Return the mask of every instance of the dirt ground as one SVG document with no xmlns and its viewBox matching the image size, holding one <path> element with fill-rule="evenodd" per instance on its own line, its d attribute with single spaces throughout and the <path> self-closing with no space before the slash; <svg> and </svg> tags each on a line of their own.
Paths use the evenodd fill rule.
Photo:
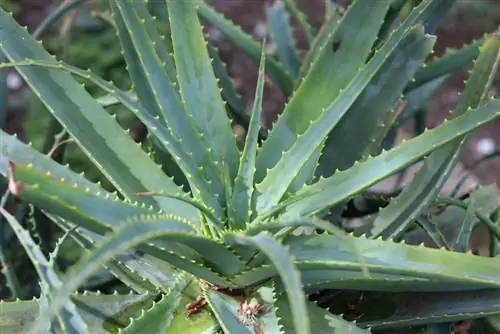
<svg viewBox="0 0 500 334">
<path fill-rule="evenodd" d="M 250 105 L 253 97 L 257 75 L 255 66 L 242 52 L 238 50 L 217 30 L 207 26 L 210 38 L 216 42 L 220 49 L 222 58 L 227 64 L 229 73 L 233 78 L 237 78 L 237 87 L 245 102 Z M 266 0 L 207 0 L 211 5 L 238 24 L 247 32 L 260 40 L 265 30 L 265 8 Z M 457 72 L 430 102 L 429 107 L 430 112 L 428 126 L 433 127 L 445 118 L 449 110 L 453 109 L 457 99 L 457 94 L 463 87 L 463 82 L 466 77 L 466 71 Z M 450 29 L 440 29 L 437 33 L 438 37 L 435 54 L 440 56 L 447 47 L 458 47 L 476 38 L 481 37 L 484 32 L 479 28 L 472 28 L 467 24 L 459 24 Z M 493 140 L 496 148 L 500 147 L 500 119 L 475 131 L 466 144 L 462 156 L 462 161 L 465 165 L 482 156 L 478 149 L 478 142 L 483 139 Z M 31 31 L 37 26 L 48 12 L 48 0 L 21 0 L 21 9 L 16 18 Z M 264 105 L 264 123 L 269 125 L 284 105 L 284 98 L 277 89 L 267 86 Z M 500 186 L 500 156 L 484 164 L 473 173 L 482 183 L 487 184 L 495 183 Z M 322 22 L 324 0 L 297 0 L 298 5 L 305 10 L 309 17 L 309 22 L 318 28 Z M 11 113 L 8 119 L 7 128 L 9 132 L 20 132 L 18 113 Z M 500 75 L 496 75 L 495 84 L 496 92 L 500 91 Z M 298 34 L 299 47 L 304 48 L 304 35 Z M 500 25 L 500 17 L 496 23 Z"/>
</svg>

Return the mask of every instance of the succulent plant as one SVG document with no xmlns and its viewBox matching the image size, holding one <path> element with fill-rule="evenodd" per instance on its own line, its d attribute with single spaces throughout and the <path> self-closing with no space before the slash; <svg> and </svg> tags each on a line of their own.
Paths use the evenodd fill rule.
<svg viewBox="0 0 500 334">
<path fill-rule="evenodd" d="M 7 301 L 0 304 L 0 325 L 9 332 L 92 332 L 203 333 L 216 330 L 226 333 L 363 333 L 401 328 L 406 334 L 409 326 L 442 324 L 461 319 L 483 318 L 500 314 L 500 261 L 495 258 L 500 232 L 498 195 L 490 188 L 480 188 L 465 199 L 438 199 L 438 192 L 454 168 L 462 145 L 471 131 L 500 117 L 500 100 L 488 98 L 488 91 L 500 58 L 500 36 L 492 33 L 464 51 L 424 66 L 436 40 L 432 33 L 453 0 L 423 0 L 404 16 L 397 15 L 406 1 L 355 0 L 340 17 L 333 11 L 320 31 L 310 28 L 292 1 L 276 1 L 269 9 L 270 26 L 280 59 L 265 54 L 265 45 L 261 45 L 201 1 L 166 0 L 170 35 L 161 36 L 145 1 L 110 0 L 109 6 L 134 88 L 128 93 L 89 72 L 56 60 L 4 11 L 0 11 L 0 48 L 10 62 L 1 67 L 15 67 L 42 102 L 118 192 L 113 194 L 2 131 L 1 173 L 8 179 L 10 193 L 42 211 L 64 234 L 48 258 L 24 226 L 4 208 L 0 210 L 25 249 L 39 276 L 40 298 L 32 300 Z M 405 113 L 405 101 L 420 103 L 456 65 L 457 60 L 477 58 L 456 108 L 446 122 L 386 151 L 383 141 Z M 206 42 L 199 16 L 215 24 L 260 66 L 253 105 L 249 113 L 242 107 L 213 45 Z M 363 218 L 361 228 L 346 232 L 340 211 L 354 200 L 370 200 L 369 187 L 422 159 L 423 167 L 409 184 L 390 201 L 375 195 L 385 208 Z M 71 75 L 90 80 L 138 117 L 149 128 L 148 148 L 134 142 L 97 99 L 91 96 Z M 262 131 L 260 124 L 265 74 L 287 95 L 287 104 L 271 131 Z M 104 267 L 132 291 L 127 294 L 79 293 L 78 289 Z M 86 250 L 80 260 L 63 274 L 55 265 L 60 249 L 69 238 Z M 491 252 L 485 257 L 466 252 L 473 228 L 479 224 L 486 226 L 491 236 Z M 306 29 L 312 44 L 304 60 L 298 55 L 289 24 L 288 9 Z M 442 236 L 440 221 L 447 214 L 461 217 L 459 231 L 451 241 Z M 247 129 L 243 150 L 239 148 L 230 124 L 238 119 Z M 354 296 L 356 306 L 347 308 L 362 314 L 342 317 L 340 305 Z M 423 234 L 431 238 L 436 247 L 411 244 Z M 448 205 L 441 214 L 430 213 L 429 208 L 439 203 Z M 308 227 L 307 233 L 298 233 L 298 227 Z"/>
</svg>

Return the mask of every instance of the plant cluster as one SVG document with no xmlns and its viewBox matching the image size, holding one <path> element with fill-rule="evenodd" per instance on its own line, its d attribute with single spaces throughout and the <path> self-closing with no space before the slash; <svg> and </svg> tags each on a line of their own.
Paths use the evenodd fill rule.
<svg viewBox="0 0 500 334">
<path fill-rule="evenodd" d="M 479 333 L 500 331 L 500 262 L 497 258 L 500 236 L 500 199 L 493 187 L 480 187 L 469 193 L 443 198 L 438 193 L 454 169 L 469 132 L 500 117 L 500 100 L 490 96 L 490 86 L 500 60 L 500 36 L 497 31 L 443 58 L 426 61 L 437 39 L 432 35 L 455 0 L 424 0 L 404 11 L 409 0 L 355 0 L 344 12 L 329 6 L 324 25 L 316 32 L 291 0 L 275 1 L 266 8 L 271 39 L 276 45 L 277 57 L 265 53 L 265 42 L 261 45 L 202 0 L 150 2 L 167 14 L 168 29 L 161 28 L 146 0 L 110 0 L 107 18 L 116 30 L 133 88 L 128 92 L 88 71 L 56 59 L 6 12 L 0 9 L 0 48 L 7 60 L 0 68 L 14 67 L 64 130 L 117 191 L 111 192 L 2 130 L 0 172 L 8 182 L 7 196 L 23 201 L 22 214 L 10 214 L 1 203 L 0 212 L 27 253 L 39 277 L 39 298 L 0 302 L 0 329 L 7 332 L 56 333 L 324 333 L 449 333 L 451 324 Z M 395 146 L 393 133 L 409 118 L 414 116 L 453 70 L 473 63 L 458 103 L 447 121 Z M 201 20 L 214 25 L 259 66 L 253 105 L 247 110 L 236 91 L 216 49 L 205 37 Z M 260 120 L 266 77 L 282 91 L 288 102 L 271 130 L 262 129 Z M 137 144 L 106 109 L 112 104 L 125 108 L 147 126 L 148 136 Z M 423 165 L 410 183 L 390 194 L 375 193 L 370 187 L 420 161 Z M 40 218 L 62 233 L 54 247 L 41 244 L 35 233 Z M 81 289 L 117 278 L 129 292 L 106 294 Z M 470 237 L 478 227 L 487 230 L 487 252 L 473 255 Z M 290 15 L 301 25 L 310 47 L 302 58 L 297 50 Z M 62 269 L 59 252 L 69 242 L 81 251 L 77 262 Z M 108 94 L 98 99 L 79 83 L 84 78 Z M 241 149 L 231 127 L 238 123 L 247 132 Z M 14 292 L 19 290 L 15 275 L 4 266 L 5 280 Z M 51 20 L 73 9 L 81 0 L 64 2 Z"/>
</svg>

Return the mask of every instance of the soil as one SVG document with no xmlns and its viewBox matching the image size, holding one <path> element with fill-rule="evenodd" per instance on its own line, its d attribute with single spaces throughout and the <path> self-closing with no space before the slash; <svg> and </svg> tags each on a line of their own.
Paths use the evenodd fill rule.
<svg viewBox="0 0 500 334">
<path fill-rule="evenodd" d="M 215 41 L 221 52 L 221 57 L 227 64 L 228 70 L 231 76 L 236 79 L 237 88 L 246 104 L 251 105 L 257 77 L 257 68 L 251 61 L 217 30 L 207 26 L 210 38 Z M 262 33 L 265 26 L 265 4 L 270 1 L 260 0 L 208 0 L 216 9 L 242 27 L 243 30 L 251 34 L 258 39 L 262 39 Z M 463 81 L 467 78 L 466 70 L 458 72 L 449 80 L 429 103 L 429 115 L 428 126 L 432 127 L 441 122 L 453 108 L 457 101 L 458 94 L 463 88 Z M 485 31 L 480 27 L 476 27 L 469 24 L 457 24 L 453 28 L 447 27 L 440 29 L 436 33 L 438 37 L 436 46 L 435 55 L 439 56 L 447 47 L 459 47 L 475 38 L 481 37 Z M 461 158 L 464 166 L 482 156 L 477 147 L 477 143 L 482 139 L 489 138 L 494 141 L 496 148 L 500 147 L 500 119 L 497 120 L 475 131 L 465 145 Z M 17 20 L 31 31 L 40 23 L 50 10 L 50 1 L 44 0 L 20 0 L 21 9 L 15 16 Z M 277 89 L 266 83 L 263 123 L 269 127 L 279 111 L 283 108 L 285 102 L 283 97 Z M 500 156 L 481 165 L 474 173 L 483 184 L 495 183 L 500 187 Z M 323 18 L 323 10 L 324 0 L 297 0 L 298 6 L 305 11 L 311 24 L 317 28 L 321 25 Z M 6 127 L 8 132 L 22 133 L 19 114 L 19 110 L 11 110 L 8 116 Z M 304 48 L 304 35 L 296 28 L 299 48 Z M 494 84 L 496 91 L 500 91 L 500 75 L 497 75 Z M 495 24 L 500 26 L 500 17 Z M 349 1 L 336 1 L 341 4 Z"/>
</svg>

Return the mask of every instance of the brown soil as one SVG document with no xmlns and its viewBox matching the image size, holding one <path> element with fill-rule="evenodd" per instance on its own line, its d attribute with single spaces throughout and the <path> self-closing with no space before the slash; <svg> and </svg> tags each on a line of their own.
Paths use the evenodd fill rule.
<svg viewBox="0 0 500 334">
<path fill-rule="evenodd" d="M 240 51 L 235 48 L 230 41 L 216 31 L 207 26 L 211 37 L 220 48 L 222 58 L 227 64 L 230 75 L 236 79 L 237 88 L 246 104 L 250 105 L 253 97 L 257 74 L 255 65 Z M 265 4 L 270 1 L 260 0 L 208 0 L 214 7 L 243 28 L 247 32 L 260 39 L 258 35 L 258 25 L 265 23 Z M 466 77 L 466 71 L 458 71 L 429 103 L 430 114 L 428 126 L 433 127 L 444 119 L 449 111 L 453 108 L 457 100 L 457 94 L 463 87 L 463 81 Z M 479 28 L 472 27 L 468 24 L 457 24 L 452 29 L 446 28 L 440 29 L 437 33 L 438 39 L 436 49 L 436 55 L 440 55 L 448 47 L 458 47 L 469 42 L 474 38 L 481 37 L 484 32 Z M 490 138 L 494 140 L 496 147 L 500 147 L 500 119 L 475 131 L 466 144 L 462 156 L 462 162 L 466 165 L 481 156 L 476 148 L 477 142 L 483 138 Z M 21 0 L 21 10 L 15 18 L 32 32 L 35 28 L 48 13 L 50 0 Z M 276 88 L 266 85 L 264 108 L 264 122 L 268 127 L 284 105 L 284 98 Z M 500 186 L 500 157 L 484 164 L 474 173 L 482 183 L 495 183 Z M 322 22 L 324 0 L 297 0 L 298 5 L 308 14 L 310 22 L 318 28 Z M 18 112 L 10 112 L 7 127 L 9 132 L 20 132 Z M 304 48 L 304 36 L 298 31 L 299 47 Z M 496 90 L 500 92 L 500 74 L 495 81 Z M 496 23 L 500 24 L 500 17 Z M 349 1 L 337 1 L 340 3 Z"/>
</svg>

